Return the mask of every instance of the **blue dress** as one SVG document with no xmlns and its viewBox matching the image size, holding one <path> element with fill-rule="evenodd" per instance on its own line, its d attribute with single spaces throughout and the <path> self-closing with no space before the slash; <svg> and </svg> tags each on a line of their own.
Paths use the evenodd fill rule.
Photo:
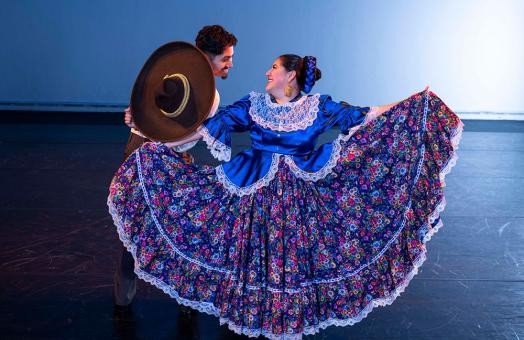
<svg viewBox="0 0 524 340">
<path fill-rule="evenodd" d="M 297 339 L 332 325 L 352 325 L 366 317 L 374 307 L 390 304 L 406 287 L 426 258 L 426 243 L 442 224 L 439 215 L 444 207 L 444 178 L 456 161 L 456 150 L 462 130 L 462 122 L 433 92 L 424 91 L 402 101 L 370 123 L 363 120 L 369 108 L 335 102 L 325 95 L 304 96 L 284 105 L 273 103 L 267 94 L 253 93 L 221 111 L 205 122 L 201 132 L 213 155 L 227 162 L 217 167 L 186 164 L 177 152 L 161 143 L 147 143 L 133 153 L 116 172 L 111 184 L 108 205 L 120 238 L 135 259 L 135 271 L 140 278 L 156 286 L 182 304 L 215 316 L 235 332 L 252 336 L 262 335 L 272 339 Z M 231 158 L 231 133 L 250 130 L 252 147 Z M 334 141 L 315 148 L 318 135 L 335 126 L 339 126 L 340 134 Z"/>
</svg>

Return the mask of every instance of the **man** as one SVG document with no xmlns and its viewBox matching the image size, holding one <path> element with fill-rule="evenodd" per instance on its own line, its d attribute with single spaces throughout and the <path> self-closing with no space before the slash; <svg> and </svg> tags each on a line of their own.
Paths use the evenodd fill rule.
<svg viewBox="0 0 524 340">
<path fill-rule="evenodd" d="M 236 46 L 237 40 L 235 36 L 225 30 L 222 26 L 216 25 L 203 27 L 198 33 L 195 43 L 197 47 L 205 53 L 212 67 L 214 76 L 226 79 L 230 70 L 233 66 L 234 46 Z M 113 292 L 114 302 L 117 307 L 124 307 L 129 305 L 132 301 L 136 293 L 136 275 L 134 272 L 134 260 L 132 256 L 121 243 L 121 251 L 114 277 L 114 285 Z M 150 141 L 137 130 L 133 122 L 131 112 L 128 107 L 125 111 L 125 123 L 132 129 L 124 152 L 124 159 L 128 159 L 126 158 L 144 143 Z M 174 148 L 176 151 L 181 152 L 187 163 L 192 162 L 192 157 L 186 151 L 194 146 L 197 142 L 192 142 Z M 217 90 L 211 115 L 215 113 L 219 103 L 220 98 Z M 189 309 L 181 308 L 185 313 Z"/>
</svg>

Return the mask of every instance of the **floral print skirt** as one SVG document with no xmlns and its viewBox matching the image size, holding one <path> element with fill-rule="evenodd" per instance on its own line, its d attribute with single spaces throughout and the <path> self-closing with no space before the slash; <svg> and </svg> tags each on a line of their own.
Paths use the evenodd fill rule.
<svg viewBox="0 0 524 340">
<path fill-rule="evenodd" d="M 147 143 L 130 156 L 119 169 L 112 180 L 108 202 L 120 239 L 135 258 L 135 271 L 140 278 L 158 287 L 182 304 L 217 317 L 235 332 L 252 336 L 262 335 L 271 338 L 300 338 L 304 334 L 313 334 L 330 325 L 351 325 L 363 319 L 376 306 L 390 304 L 405 288 L 425 260 L 426 243 L 442 224 L 439 215 L 445 204 L 443 193 L 444 176 L 456 162 L 456 151 L 463 125 L 459 118 L 432 92 L 423 92 L 404 100 L 375 120 L 362 125 L 337 139 L 341 148 L 339 160 L 326 177 L 315 180 L 299 179 L 282 158 L 272 180 L 252 194 L 240 196 L 228 191 L 218 179 L 214 167 L 186 163 L 178 153 L 160 143 Z"/>
</svg>

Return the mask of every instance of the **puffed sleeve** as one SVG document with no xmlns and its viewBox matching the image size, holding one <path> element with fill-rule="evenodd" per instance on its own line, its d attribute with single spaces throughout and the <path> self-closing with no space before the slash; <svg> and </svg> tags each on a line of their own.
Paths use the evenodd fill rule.
<svg viewBox="0 0 524 340">
<path fill-rule="evenodd" d="M 337 124 L 342 132 L 346 133 L 353 127 L 360 124 L 364 121 L 366 115 L 369 111 L 371 107 L 360 107 L 351 105 L 343 101 L 341 102 L 334 102 L 329 95 L 321 95 L 319 102 L 319 113 L 321 116 L 323 124 L 323 132 Z"/>
<path fill-rule="evenodd" d="M 226 107 L 204 122 L 199 131 L 207 145 L 213 156 L 220 161 L 229 161 L 231 157 L 231 132 L 243 132 L 249 130 L 252 124 L 249 114 L 250 104 L 249 96 L 246 96 L 238 101 Z"/>
</svg>

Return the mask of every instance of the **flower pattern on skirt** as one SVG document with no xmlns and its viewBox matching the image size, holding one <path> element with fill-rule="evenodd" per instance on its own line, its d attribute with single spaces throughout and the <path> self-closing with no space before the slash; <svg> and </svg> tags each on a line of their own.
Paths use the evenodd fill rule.
<svg viewBox="0 0 524 340">
<path fill-rule="evenodd" d="M 341 152 L 337 163 L 327 176 L 316 181 L 306 181 L 297 177 L 281 157 L 274 179 L 250 195 L 238 196 L 225 189 L 218 180 L 213 167 L 185 163 L 177 153 L 160 143 L 147 143 L 128 158 L 115 175 L 111 184 L 108 204 L 122 241 L 135 258 L 135 272 L 143 279 L 154 284 L 182 304 L 216 316 L 232 330 L 251 336 L 263 335 L 269 338 L 299 338 L 304 334 L 313 334 L 330 325 L 351 325 L 363 319 L 375 306 L 389 304 L 402 292 L 425 259 L 426 242 L 441 225 L 439 214 L 444 205 L 444 176 L 455 163 L 455 153 L 462 130 L 462 122 L 434 93 L 418 93 L 401 102 L 375 120 L 361 126 L 341 141 Z"/>
</svg>

